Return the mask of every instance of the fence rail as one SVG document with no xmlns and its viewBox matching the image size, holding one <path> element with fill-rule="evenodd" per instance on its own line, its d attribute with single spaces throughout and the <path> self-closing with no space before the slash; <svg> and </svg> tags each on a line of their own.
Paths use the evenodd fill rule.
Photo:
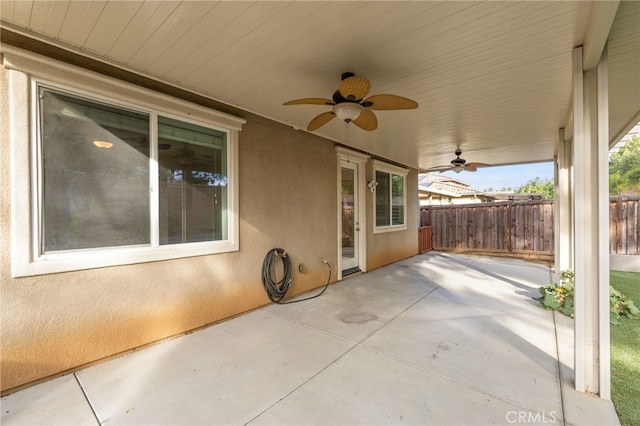
<svg viewBox="0 0 640 426">
<path fill-rule="evenodd" d="M 530 256 L 551 260 L 554 252 L 554 203 L 550 200 L 543 201 L 485 203 L 477 204 L 438 206 L 420 206 L 420 227 L 432 227 L 432 245 L 434 250 L 487 252 L 499 254 Z M 617 254 L 640 255 L 640 197 L 611 197 L 610 202 L 610 253 Z"/>
</svg>

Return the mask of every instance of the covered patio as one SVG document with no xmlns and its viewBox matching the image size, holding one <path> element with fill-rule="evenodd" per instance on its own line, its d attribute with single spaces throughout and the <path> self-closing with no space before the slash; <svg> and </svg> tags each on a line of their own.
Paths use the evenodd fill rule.
<svg viewBox="0 0 640 426">
<path fill-rule="evenodd" d="M 328 422 L 416 422 L 427 417 L 435 423 L 510 422 L 506 413 L 534 412 L 570 423 L 607 423 L 591 412 L 610 398 L 609 344 L 608 151 L 640 118 L 640 3 L 632 1 L 520 2 L 130 1 L 3 1 L 0 23 L 0 117 L 0 176 L 6 184 L 0 197 L 0 266 L 2 366 L 3 422 L 41 411 L 33 401 L 52 401 L 43 418 L 77 412 L 54 399 L 58 385 L 92 421 L 169 423 Z M 552 270 L 533 265 L 431 254 L 418 258 L 418 173 L 449 164 L 458 149 L 467 161 L 495 166 L 550 161 L 555 162 L 555 273 L 573 268 L 576 279 L 575 330 L 534 305 L 535 287 L 548 282 Z M 354 270 L 375 271 L 337 283 L 321 299 L 293 306 L 267 306 L 258 269 L 267 250 L 285 246 L 295 259 L 295 295 L 324 283 L 325 261 L 334 267 L 333 282 Z M 365 80 L 363 92 L 329 99 L 349 72 Z M 357 118 L 334 120 L 334 105 L 368 111 L 365 127 Z M 395 111 L 376 95 L 405 97 L 420 107 Z M 220 324 L 142 351 L 144 346 L 212 324 Z M 360 395 L 385 391 L 385 399 L 359 406 Z M 80 369 L 79 373 L 19 392 L 27 386 Z M 104 364 L 97 362 L 129 351 L 136 354 Z M 83 388 L 97 414 L 96 420 L 79 389 Z"/>
<path fill-rule="evenodd" d="M 543 309 L 534 299 L 537 287 L 554 279 L 549 266 L 516 260 L 429 252 L 335 283 L 319 298 L 288 305 L 271 305 L 200 330 L 125 355 L 20 391 L 2 398 L 2 425 L 29 424 L 287 424 L 544 424 L 619 425 L 612 402 L 575 390 L 573 372 L 573 320 Z"/>
</svg>

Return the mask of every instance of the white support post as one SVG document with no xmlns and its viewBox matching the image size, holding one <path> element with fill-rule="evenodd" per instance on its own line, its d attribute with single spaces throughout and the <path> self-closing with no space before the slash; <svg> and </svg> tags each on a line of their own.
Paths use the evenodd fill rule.
<svg viewBox="0 0 640 426">
<path fill-rule="evenodd" d="M 559 198 L 559 156 L 557 153 L 554 157 L 554 269 L 557 274 L 560 270 L 561 272 L 560 265 L 561 252 L 560 245 L 561 247 L 560 239 L 561 241 L 560 232 L 561 232 L 560 223 L 558 219 L 559 213 L 561 209 L 561 204 Z M 559 137 L 557 147 L 558 152 L 562 146 L 564 130 L 561 128 L 559 133 Z"/>
<path fill-rule="evenodd" d="M 585 222 L 584 217 L 584 176 L 588 168 L 585 163 L 586 139 L 584 135 L 584 106 L 583 95 L 584 89 L 583 82 L 582 47 L 574 48 L 573 55 L 573 115 L 574 165 L 575 175 L 573 196 L 574 230 L 575 253 L 574 260 L 575 273 L 574 328 L 574 338 L 575 342 L 574 363 L 575 389 L 584 393 L 587 389 L 587 373 L 586 368 L 593 359 L 593 356 L 588 356 L 586 329 L 587 321 L 585 317 L 586 308 L 585 299 L 585 277 L 587 273 L 586 267 L 588 263 L 584 257 Z"/>
<path fill-rule="evenodd" d="M 573 247 L 572 240 L 573 228 L 572 221 L 571 190 L 572 162 L 571 141 L 564 140 L 565 134 L 564 129 L 560 129 L 558 142 L 555 175 L 555 224 L 555 272 L 559 274 L 563 271 L 573 269 L 572 258 L 573 260 Z"/>
<path fill-rule="evenodd" d="M 573 206 L 574 228 L 575 302 L 575 386 L 578 391 L 600 394 L 602 398 L 610 399 L 609 348 L 609 313 L 608 309 L 609 291 L 608 213 L 608 120 L 606 66 L 606 53 L 602 58 L 597 68 L 588 72 L 583 71 L 582 57 L 583 51 L 581 47 L 574 49 L 573 59 L 574 159 L 574 202 Z"/>
<path fill-rule="evenodd" d="M 611 381 L 610 366 L 610 276 L 609 199 L 609 166 L 608 162 L 609 140 L 608 77 L 608 53 L 606 45 L 597 68 L 597 95 L 598 99 L 597 110 L 598 121 L 597 126 L 598 131 L 597 140 L 597 179 L 598 239 L 598 246 L 599 254 L 598 258 L 599 274 L 598 279 L 599 289 L 599 354 L 600 358 L 599 367 L 599 393 L 601 398 L 610 400 Z"/>
</svg>

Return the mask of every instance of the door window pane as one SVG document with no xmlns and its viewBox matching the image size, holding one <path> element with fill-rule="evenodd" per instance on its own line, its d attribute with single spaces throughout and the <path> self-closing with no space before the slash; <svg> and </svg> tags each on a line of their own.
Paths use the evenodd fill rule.
<svg viewBox="0 0 640 426">
<path fill-rule="evenodd" d="M 227 166 L 227 146 L 226 133 L 213 129 L 165 117 L 159 117 L 158 123 L 159 143 L 159 202 L 160 244 L 176 244 L 193 242 L 226 240 L 228 215 L 227 208 L 228 185 Z"/>
<path fill-rule="evenodd" d="M 41 138 L 43 195 L 42 206 L 43 236 L 41 243 L 41 252 L 143 244 L 150 243 L 149 188 L 149 115 L 109 106 L 41 89 Z"/>
<path fill-rule="evenodd" d="M 355 257 L 355 216 L 354 205 L 355 183 L 355 174 L 353 169 L 342 167 L 341 172 L 342 177 L 341 181 L 342 215 L 342 257 L 351 259 Z"/>
</svg>

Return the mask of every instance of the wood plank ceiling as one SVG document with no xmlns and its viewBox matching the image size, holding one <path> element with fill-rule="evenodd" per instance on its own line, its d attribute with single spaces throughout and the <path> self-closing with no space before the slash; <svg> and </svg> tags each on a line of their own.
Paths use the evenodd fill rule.
<svg viewBox="0 0 640 426">
<path fill-rule="evenodd" d="M 571 49 L 584 43 L 592 2 L 394 2 L 307 2 L 117 1 L 54 1 L 1 1 L 2 27 L 194 92 L 304 130 L 312 117 L 329 109 L 323 106 L 282 106 L 286 100 L 307 97 L 330 97 L 340 82 L 340 74 L 348 70 L 371 80 L 371 94 L 390 93 L 412 98 L 421 105 L 414 111 L 376 111 L 380 128 L 372 133 L 334 120 L 314 133 L 407 165 L 423 168 L 448 164 L 456 147 L 462 148 L 466 160 L 499 165 L 552 160 L 559 130 L 564 124 L 571 97 Z M 620 36 L 632 51 L 636 46 L 623 29 Z M 620 117 L 617 129 L 628 118 Z M 632 65 L 630 79 L 638 65 Z"/>
</svg>

